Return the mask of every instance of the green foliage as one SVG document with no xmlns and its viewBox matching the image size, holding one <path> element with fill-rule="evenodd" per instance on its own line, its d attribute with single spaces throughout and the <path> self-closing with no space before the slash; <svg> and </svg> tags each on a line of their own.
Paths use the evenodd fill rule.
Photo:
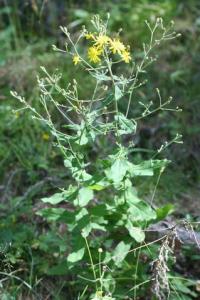
<svg viewBox="0 0 200 300">
<path fill-rule="evenodd" d="M 122 35 L 133 50 L 134 60 L 139 62 L 144 53 L 140 45 L 148 40 L 144 19 L 155 21 L 157 16 L 164 16 L 166 21 L 176 17 L 176 28 L 184 35 L 180 40 L 157 49 L 160 64 L 154 64 L 150 72 L 153 83 L 134 90 L 134 99 L 128 118 L 126 114 L 127 104 L 126 83 L 123 78 L 115 77 L 115 86 L 110 90 L 111 83 L 110 76 L 98 70 L 86 74 L 85 69 L 78 66 L 74 68 L 62 52 L 53 55 L 49 49 L 50 43 L 64 45 L 64 38 L 57 42 L 58 26 L 62 21 L 60 17 L 56 19 L 56 4 L 48 0 L 43 8 L 39 1 L 35 1 L 37 9 L 27 6 L 26 18 L 22 19 L 18 17 L 17 5 L 11 2 L 7 8 L 1 10 L 1 26 L 5 18 L 7 23 L 0 36 L 1 45 L 0 56 L 2 87 L 0 133 L 1 176 L 3 189 L 3 195 L 1 207 L 1 244 L 4 251 L 2 270 L 10 276 L 2 275 L 3 291 L 1 297 L 6 299 L 40 297 L 34 291 L 46 297 L 46 291 L 43 287 L 43 277 L 48 286 L 49 277 L 54 276 L 49 288 L 49 293 L 53 299 L 66 299 L 66 295 L 75 300 L 80 289 L 80 299 L 86 299 L 90 293 L 92 299 L 124 299 L 124 295 L 144 297 L 151 284 L 148 280 L 150 262 L 157 255 L 154 245 L 148 245 L 149 252 L 144 248 L 131 252 L 144 238 L 146 226 L 163 219 L 176 208 L 165 203 L 169 198 L 171 203 L 189 184 L 198 180 L 198 138 L 198 102 L 196 96 L 199 90 L 198 77 L 198 10 L 194 11 L 195 2 L 181 4 L 177 1 L 128 1 L 112 3 L 95 2 L 95 6 L 89 1 L 83 2 L 81 9 L 73 7 L 71 0 L 66 13 L 70 22 L 71 37 L 76 37 L 72 34 L 81 23 L 90 26 L 89 19 L 93 11 L 99 12 L 101 8 L 112 11 L 112 17 L 109 22 L 112 29 L 124 28 Z M 69 124 L 68 120 L 63 121 L 55 108 L 55 104 L 49 101 L 48 105 L 56 130 L 47 123 L 34 122 L 29 113 L 22 110 L 13 115 L 13 108 L 17 110 L 20 106 L 11 99 L 8 92 L 10 88 L 15 89 L 24 94 L 29 103 L 44 117 L 44 113 L 39 102 L 35 76 L 41 64 L 49 70 L 45 77 L 54 72 L 55 66 L 64 73 L 58 84 L 63 89 L 68 81 L 75 76 L 78 83 L 79 99 L 90 99 L 96 78 L 103 90 L 102 106 L 94 105 L 94 111 L 104 106 L 113 107 L 115 99 L 120 110 L 105 122 L 103 110 L 96 115 L 93 111 L 82 114 L 87 117 L 81 123 L 75 111 L 68 106 L 68 114 L 76 124 Z M 156 205 L 162 200 L 163 208 L 150 207 L 151 197 L 158 175 L 168 165 L 168 161 L 162 160 L 162 153 L 152 158 L 154 152 L 140 152 L 140 148 L 158 149 L 166 138 L 173 139 L 177 131 L 183 132 L 186 143 L 184 147 L 164 148 L 166 155 L 173 162 L 161 180 Z M 170 90 L 180 106 L 185 108 L 185 112 L 181 114 L 171 115 L 162 110 L 156 112 L 156 117 L 139 119 L 142 112 L 147 116 L 149 112 L 153 112 L 152 106 L 148 107 L 149 99 L 154 97 L 153 86 L 159 86 L 164 99 Z M 192 299 L 198 296 L 195 290 L 195 281 L 170 279 L 171 299 Z M 85 246 L 87 240 L 93 261 L 98 285 L 97 290 L 92 297 L 90 289 L 96 290 L 89 253 Z M 62 91 L 55 85 L 52 95 L 63 109 Z M 152 137 L 142 137 L 142 126 L 152 129 Z M 124 71 L 127 77 L 128 67 L 121 66 L 113 70 L 118 73 Z M 188 250 L 187 262 L 191 259 L 190 267 L 195 259 L 195 254 L 190 257 L 191 250 Z M 74 152 L 66 151 L 67 146 L 66 139 L 71 142 Z M 80 54 L 84 55 L 85 42 L 78 47 Z M 40 29 L 35 31 L 34 20 L 40 20 Z M 12 270 L 18 271 L 19 280 L 11 275 Z M 130 137 L 136 145 L 126 147 Z M 140 73 L 142 84 L 144 75 L 149 80 L 148 73 Z M 113 133 L 117 127 L 117 144 Z M 33 290 L 21 282 L 22 278 Z M 51 26 L 44 24 L 49 18 Z M 101 271 L 98 267 L 99 257 L 101 262 Z M 61 145 L 62 156 L 59 152 L 59 141 Z M 142 262 L 146 254 L 147 263 Z M 136 104 L 142 98 L 142 105 Z M 46 40 L 50 31 L 51 39 Z M 48 42 L 40 42 L 39 37 Z M 106 296 L 110 291 L 114 296 Z M 188 277 L 193 275 L 187 270 Z M 198 269 L 194 276 L 198 278 Z M 44 12 L 49 10 L 48 17 Z M 102 297 L 101 288 L 105 292 Z"/>
<path fill-rule="evenodd" d="M 157 159 L 158 154 L 174 142 L 180 142 L 178 135 L 170 142 L 164 144 L 155 152 L 151 159 L 143 160 L 137 164 L 133 163 L 130 153 L 135 146 L 131 144 L 127 146 L 124 142 L 124 136 L 131 134 L 135 135 L 137 130 L 137 123 L 157 111 L 180 111 L 169 107 L 172 99 L 163 102 L 158 88 L 159 106 L 152 108 L 152 103 L 146 104 L 140 101 L 143 107 L 141 114 L 129 118 L 130 108 L 132 106 L 134 89 L 143 84 L 140 77 L 145 71 L 147 66 L 153 62 L 151 51 L 163 41 L 176 38 L 177 34 L 172 31 L 171 26 L 166 30 L 161 19 L 157 18 L 154 24 L 146 22 L 150 33 L 150 42 L 143 45 L 144 55 L 140 61 L 134 63 L 134 72 L 128 73 L 128 68 L 121 68 L 127 72 L 119 75 L 117 65 L 122 65 L 124 60 L 128 64 L 132 58 L 124 59 L 124 51 L 130 56 L 129 49 L 119 41 L 115 45 L 115 40 L 107 36 L 107 27 L 97 15 L 92 21 L 97 32 L 92 33 L 94 55 L 88 55 L 89 60 L 78 53 L 78 44 L 88 33 L 85 27 L 75 43 L 66 27 L 61 28 L 68 40 L 71 48 L 67 51 L 72 57 L 75 64 L 79 63 L 83 69 L 95 78 L 95 84 L 89 101 L 79 98 L 79 83 L 74 79 L 65 90 L 60 85 L 60 74 L 51 74 L 43 67 L 41 68 L 46 77 L 38 78 L 40 94 L 41 111 L 38 111 L 16 92 L 11 93 L 24 105 L 23 109 L 29 109 L 32 113 L 34 118 L 48 126 L 64 159 L 64 166 L 70 171 L 71 183 L 67 188 L 63 188 L 61 192 L 42 199 L 43 202 L 52 205 L 66 205 L 66 210 L 62 207 L 49 207 L 41 210 L 37 213 L 50 222 L 67 223 L 68 243 L 64 248 L 61 242 L 59 246 L 61 252 L 67 251 L 67 257 L 63 256 L 63 270 L 60 264 L 50 269 L 50 274 L 64 271 L 79 274 L 81 284 L 83 279 L 95 286 L 95 298 L 103 299 L 110 296 L 123 298 L 125 294 L 124 288 L 131 290 L 131 283 L 134 277 L 129 274 L 130 270 L 137 275 L 138 268 L 140 268 L 139 255 L 134 259 L 135 252 L 132 248 L 145 241 L 145 232 L 148 225 L 166 216 L 172 207 L 168 207 L 155 211 L 152 207 L 155 191 L 150 202 L 145 201 L 137 195 L 137 178 L 154 176 L 155 171 L 161 175 L 168 164 L 168 159 Z M 158 298 L 168 294 L 168 280 L 167 276 L 168 252 L 173 252 L 168 243 L 168 235 L 159 249 L 163 256 L 159 253 L 159 258 L 162 268 L 157 270 L 156 285 L 160 287 L 152 290 Z M 65 121 L 64 125 L 59 128 L 53 124 L 49 102 L 61 113 Z M 107 144 L 112 137 L 112 144 L 106 146 L 106 152 L 99 147 L 95 158 L 90 158 L 94 145 L 99 145 L 101 139 Z M 80 272 L 77 264 L 89 260 L 90 268 Z M 124 115 L 119 109 L 119 101 L 126 101 L 127 109 Z M 121 285 L 117 280 L 119 275 L 128 279 Z M 99 77 L 99 68 L 103 70 L 105 76 Z M 109 92 L 110 98 L 105 110 L 105 103 Z M 121 56 L 121 60 L 114 58 L 116 53 Z M 138 285 L 142 284 L 142 278 L 138 278 Z M 113 270 L 113 274 L 107 272 L 106 268 Z M 102 43 L 98 41 L 101 37 L 105 37 Z M 66 105 L 59 99 L 64 98 Z M 93 279 L 90 279 L 90 271 L 93 275 Z M 143 297 L 143 290 L 138 294 Z M 124 94 L 130 95 L 125 99 Z M 54 47 L 58 51 L 65 51 Z M 101 66 L 94 66 L 97 62 Z M 153 277 L 146 281 L 151 282 Z M 163 283 L 165 277 L 167 282 Z M 78 57 L 78 61 L 73 59 Z M 106 90 L 103 85 L 107 85 Z M 140 249 L 139 245 L 136 249 Z"/>
</svg>

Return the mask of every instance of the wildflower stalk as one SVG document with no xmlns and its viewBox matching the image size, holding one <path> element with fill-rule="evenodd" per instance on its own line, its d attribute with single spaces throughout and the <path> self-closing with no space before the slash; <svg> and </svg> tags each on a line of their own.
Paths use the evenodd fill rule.
<svg viewBox="0 0 200 300">
<path fill-rule="evenodd" d="M 71 174 L 71 183 L 54 195 L 42 199 L 46 204 L 50 203 L 49 212 L 62 202 L 67 202 L 70 208 L 66 213 L 69 224 L 69 253 L 67 257 L 67 262 L 71 269 L 75 268 L 76 263 L 86 258 L 86 251 L 88 253 L 94 280 L 89 279 L 90 275 L 82 276 L 78 273 L 78 278 L 88 280 L 88 285 L 95 284 L 95 295 L 91 300 L 116 300 L 111 296 L 114 292 L 114 282 L 127 279 L 126 272 L 126 257 L 130 257 L 133 262 L 134 286 L 130 291 L 134 290 L 134 299 L 137 299 L 138 288 L 144 284 L 150 283 L 152 279 L 137 284 L 136 279 L 140 265 L 140 254 L 142 249 L 150 246 L 155 243 L 166 241 L 167 236 L 145 244 L 145 233 L 149 224 L 156 221 L 157 214 L 150 203 L 140 198 L 137 191 L 137 183 L 141 177 L 154 176 L 158 171 L 159 176 L 152 196 L 151 203 L 153 201 L 160 177 L 169 161 L 165 159 L 156 159 L 173 142 L 180 142 L 180 135 L 160 147 L 157 151 L 134 148 L 134 143 L 126 144 L 126 137 L 134 138 L 137 131 L 137 122 L 159 111 L 179 111 L 179 108 L 173 108 L 169 107 L 173 98 L 163 101 L 160 92 L 156 90 L 160 105 L 152 108 L 153 102 L 146 104 L 141 101 L 139 102 L 141 115 L 128 117 L 134 90 L 145 84 L 145 81 L 139 83 L 139 76 L 154 60 L 150 55 L 152 50 L 161 42 L 178 36 L 173 32 L 169 33 L 163 26 L 161 19 L 157 19 L 155 24 L 151 26 L 147 23 L 150 33 L 150 40 L 148 45 L 143 45 L 144 56 L 141 62 L 136 62 L 135 56 L 131 57 L 131 50 L 129 46 L 124 44 L 119 36 L 108 34 L 107 29 L 108 23 L 104 24 L 96 15 L 92 21 L 96 32 L 88 32 L 84 27 L 75 43 L 67 28 L 61 27 L 67 39 L 67 51 L 61 51 L 71 58 L 77 72 L 81 69 L 91 76 L 95 81 L 90 97 L 80 99 L 79 84 L 74 78 L 64 90 L 60 82 L 61 74 L 50 75 L 43 67 L 44 79 L 37 78 L 41 94 L 40 101 L 42 107 L 39 113 L 23 98 L 15 93 L 11 93 L 20 100 L 25 108 L 30 110 L 34 118 L 41 121 L 48 126 L 56 141 L 56 145 L 62 152 L 65 166 Z M 147 160 L 134 161 L 134 153 L 140 151 L 150 153 Z M 64 121 L 58 124 L 53 124 L 52 112 L 54 107 Z M 87 48 L 86 55 L 81 55 L 77 49 L 78 45 L 84 39 Z M 45 208 L 38 213 L 51 221 Z M 57 219 L 62 221 L 64 214 L 61 206 L 61 212 Z M 120 110 L 121 102 L 125 102 L 125 112 Z M 103 245 L 105 251 L 100 251 L 98 243 Z M 133 70 L 128 70 L 127 65 L 134 65 Z M 158 28 L 162 34 L 155 38 Z M 138 255 L 136 259 L 134 254 L 138 249 Z M 128 284 L 133 282 L 132 276 Z M 60 51 L 55 46 L 55 51 Z M 118 69 L 123 70 L 120 74 Z M 92 258 L 91 249 L 94 254 Z M 166 267 L 167 259 L 164 263 Z M 80 232 L 80 236 L 76 236 Z"/>
</svg>

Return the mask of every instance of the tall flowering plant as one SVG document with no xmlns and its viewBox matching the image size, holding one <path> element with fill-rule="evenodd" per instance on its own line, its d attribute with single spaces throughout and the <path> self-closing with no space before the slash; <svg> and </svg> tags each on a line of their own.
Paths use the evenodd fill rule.
<svg viewBox="0 0 200 300">
<path fill-rule="evenodd" d="M 97 15 L 91 20 L 95 30 L 91 32 L 84 28 L 75 39 L 65 26 L 61 28 L 67 39 L 66 49 L 59 49 L 53 45 L 54 50 L 70 55 L 77 72 L 82 69 L 92 77 L 93 84 L 89 93 L 89 99 L 82 99 L 79 94 L 79 88 L 82 84 L 74 79 L 64 88 L 60 85 L 61 74 L 49 74 L 47 70 L 43 68 L 44 77 L 38 79 L 38 83 L 41 93 L 39 98 L 43 112 L 36 111 L 25 99 L 14 92 L 12 94 L 22 102 L 24 107 L 31 110 L 34 118 L 46 124 L 55 138 L 55 143 L 60 149 L 63 155 L 65 168 L 69 171 L 70 183 L 54 195 L 41 200 L 50 206 L 40 210 L 39 214 L 49 220 L 52 213 L 57 215 L 56 220 L 61 223 L 67 223 L 67 236 L 66 247 L 61 254 L 61 259 L 66 272 L 78 275 L 79 282 L 86 287 L 79 299 L 84 298 L 88 292 L 90 299 L 97 300 L 125 299 L 124 295 L 136 297 L 136 291 L 140 295 L 144 294 L 153 279 L 145 272 L 139 277 L 140 269 L 144 269 L 148 266 L 140 262 L 141 252 L 145 245 L 145 232 L 149 225 L 158 220 L 158 211 L 153 205 L 155 190 L 149 201 L 141 197 L 142 192 L 137 190 L 138 179 L 153 176 L 160 177 L 169 161 L 165 159 L 159 159 L 159 154 L 173 142 L 180 142 L 179 134 L 155 151 L 150 159 L 135 162 L 134 153 L 139 151 L 132 141 L 137 132 L 138 122 L 159 111 L 171 110 L 179 112 L 179 108 L 170 107 L 172 100 L 171 96 L 164 102 L 158 89 L 156 91 L 157 101 L 146 103 L 135 99 L 135 90 L 142 87 L 145 83 L 144 77 L 147 67 L 156 60 L 152 55 L 152 51 L 162 42 L 175 38 L 177 34 L 172 30 L 172 23 L 168 29 L 164 27 L 162 19 L 158 18 L 153 25 L 146 22 L 151 35 L 148 43 L 143 43 L 143 58 L 137 60 L 132 53 L 132 49 L 123 42 L 119 32 L 111 35 L 108 28 L 108 20 L 103 22 Z M 63 119 L 63 123 L 61 127 L 53 123 L 52 105 L 60 114 Z M 86 52 L 80 53 L 80 45 L 86 46 Z M 130 114 L 130 107 L 137 108 Z M 166 209 L 161 215 L 167 215 Z M 127 137 L 131 139 L 127 144 Z M 55 205 L 60 210 L 55 210 Z"/>
</svg>

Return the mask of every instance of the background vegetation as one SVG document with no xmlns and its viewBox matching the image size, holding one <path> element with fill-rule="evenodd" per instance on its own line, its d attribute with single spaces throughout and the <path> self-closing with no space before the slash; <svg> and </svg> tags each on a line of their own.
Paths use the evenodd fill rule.
<svg viewBox="0 0 200 300">
<path fill-rule="evenodd" d="M 194 221 L 199 221 L 200 210 L 199 187 L 200 111 L 199 101 L 200 89 L 199 81 L 200 77 L 199 65 L 200 59 L 200 5 L 198 0 L 182 1 L 175 0 L 155 1 L 148 0 L 102 1 L 41 1 L 37 0 L 21 1 L 3 0 L 0 9 L 0 89 L 0 191 L 1 195 L 0 208 L 0 247 L 2 280 L 0 279 L 1 299 L 75 299 L 77 295 L 76 278 L 73 273 L 67 274 L 63 259 L 65 255 L 67 239 L 65 225 L 56 222 L 56 214 L 47 220 L 37 214 L 42 207 L 41 198 L 46 197 L 65 185 L 69 178 L 64 167 L 60 151 L 52 145 L 48 127 L 33 121 L 28 111 L 12 112 L 19 107 L 19 103 L 10 95 L 10 90 L 15 90 L 24 95 L 33 106 L 39 109 L 36 75 L 40 72 L 40 65 L 45 66 L 51 74 L 57 67 L 63 74 L 63 85 L 74 77 L 82 82 L 81 96 L 87 97 L 92 83 L 87 77 L 76 70 L 65 54 L 53 52 L 51 45 L 63 46 L 66 39 L 59 29 L 60 25 L 69 25 L 70 30 L 75 33 L 83 23 L 90 26 L 90 18 L 95 13 L 105 16 L 108 11 L 111 15 L 111 30 L 123 29 L 123 38 L 131 47 L 136 57 L 140 57 L 142 52 L 141 45 L 147 38 L 144 20 L 154 20 L 159 15 L 166 21 L 175 20 L 175 29 L 183 35 L 172 43 L 160 47 L 157 53 L 159 57 L 158 63 L 150 66 L 149 81 L 141 96 L 138 90 L 138 97 L 151 98 L 157 86 L 162 92 L 163 97 L 171 95 L 176 101 L 176 105 L 184 109 L 180 114 L 158 114 L 156 118 L 151 118 L 140 127 L 135 141 L 140 148 L 153 148 L 172 138 L 178 132 L 182 134 L 184 142 L 182 146 L 176 144 L 166 150 L 165 156 L 173 162 L 159 183 L 156 199 L 156 205 L 173 204 L 173 218 L 184 218 Z M 179 256 L 175 271 L 192 279 L 199 280 L 200 274 L 196 264 L 200 257 L 194 247 L 184 246 Z M 187 291 L 176 299 L 192 299 L 199 296 L 195 292 L 180 285 L 178 289 Z M 155 182 L 145 181 L 142 186 L 146 193 L 154 188 Z M 60 123 L 59 117 L 54 113 L 55 122 Z M 13 273 L 9 277 L 4 275 Z M 30 288 L 34 288 L 34 295 Z"/>
</svg>

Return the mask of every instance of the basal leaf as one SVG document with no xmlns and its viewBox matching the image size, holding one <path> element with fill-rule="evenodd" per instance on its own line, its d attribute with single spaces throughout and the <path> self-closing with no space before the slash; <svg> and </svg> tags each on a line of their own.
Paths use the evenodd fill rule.
<svg viewBox="0 0 200 300">
<path fill-rule="evenodd" d="M 156 213 L 151 207 L 151 206 L 144 201 L 142 201 L 134 205 L 130 205 L 132 206 L 128 209 L 128 213 L 130 214 L 130 217 L 133 222 L 140 221 L 148 221 L 154 219 L 156 219 Z"/>
<path fill-rule="evenodd" d="M 174 211 L 174 205 L 169 203 L 169 204 L 164 205 L 166 206 L 161 207 L 156 210 L 157 218 L 158 220 L 162 220 L 163 219 L 168 215 Z"/>
<path fill-rule="evenodd" d="M 128 221 L 126 225 L 126 227 L 129 232 L 130 236 L 134 238 L 136 242 L 140 243 L 140 242 L 144 241 L 145 237 L 144 231 L 141 231 L 143 230 L 139 227 L 134 227 L 130 221 Z"/>
<path fill-rule="evenodd" d="M 113 252 L 113 259 L 115 263 L 117 266 L 124 260 L 127 255 L 129 250 L 130 250 L 131 245 L 132 244 L 128 243 L 127 244 L 122 241 L 116 246 L 116 247 Z"/>
<path fill-rule="evenodd" d="M 82 248 L 76 251 L 77 252 L 72 252 L 72 253 L 68 255 L 67 260 L 69 262 L 74 263 L 81 260 L 83 258 L 85 250 L 85 248 Z"/>
<path fill-rule="evenodd" d="M 47 274 L 52 276 L 53 274 L 53 276 L 58 275 L 66 275 L 68 272 L 68 265 L 66 260 L 64 261 L 61 262 L 61 263 L 50 268 L 49 267 L 46 273 L 47 273 Z"/>
</svg>

